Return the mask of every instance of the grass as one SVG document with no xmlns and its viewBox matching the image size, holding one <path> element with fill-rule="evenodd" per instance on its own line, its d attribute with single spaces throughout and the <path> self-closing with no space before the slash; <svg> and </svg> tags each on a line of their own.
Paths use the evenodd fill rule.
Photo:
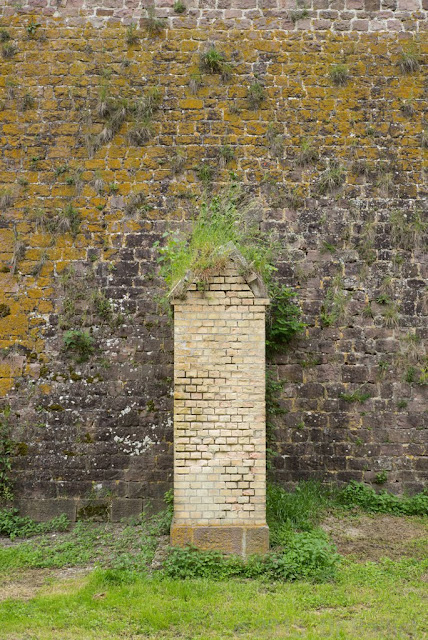
<svg viewBox="0 0 428 640">
<path fill-rule="evenodd" d="M 0 606 L 0 638 L 11 640 L 77 640 L 149 638 L 155 639 L 221 640 L 232 637 L 246 640 L 280 638 L 315 640 L 374 640 L 426 638 L 426 607 L 428 558 L 423 556 L 424 539 L 413 541 L 415 556 L 392 560 L 386 557 L 376 562 L 358 562 L 350 556 L 344 557 L 338 566 L 334 579 L 315 584 L 312 580 L 284 582 L 261 579 L 226 578 L 220 581 L 207 578 L 178 579 L 148 569 L 156 548 L 158 537 L 168 531 L 171 513 L 167 511 L 158 516 L 142 519 L 121 528 L 112 525 L 81 522 L 70 532 L 56 538 L 51 535 L 0 550 L 0 591 L 4 594 Z M 354 514 L 373 507 L 386 492 L 375 493 L 370 487 L 352 483 L 342 490 L 334 490 L 316 483 L 301 483 L 293 493 L 272 485 L 268 490 L 267 509 L 272 541 L 279 545 L 299 533 L 316 536 L 326 511 Z M 394 504 L 411 505 L 413 511 L 428 514 L 428 495 L 420 494 L 413 498 L 392 498 Z M 72 579 L 65 579 L 59 567 L 99 565 L 88 574 L 76 571 Z M 391 513 L 391 497 L 382 502 L 386 513 Z M 31 585 L 30 598 L 25 590 L 19 591 L 21 584 Z M 426 515 L 418 519 L 426 525 Z M 15 582 L 9 590 L 13 573 Z"/>
<path fill-rule="evenodd" d="M 275 248 L 269 235 L 262 236 L 258 227 L 257 220 L 253 220 L 254 208 L 237 185 L 231 185 L 229 189 L 203 203 L 196 214 L 190 235 L 186 237 L 175 233 L 165 233 L 163 247 L 156 243 L 160 256 L 161 274 L 165 280 L 167 287 L 171 288 L 184 277 L 189 270 L 202 282 L 209 279 L 211 273 L 217 273 L 230 257 L 218 250 L 232 241 L 254 270 L 258 272 L 268 282 L 273 270 L 271 262 Z"/>
<path fill-rule="evenodd" d="M 121 573 L 110 570 L 98 570 L 83 578 L 79 577 L 65 584 L 59 581 L 49 584 L 30 600 L 12 599 L 0 603 L 0 637 L 10 640 L 29 638 L 43 640 L 83 638 L 87 640 L 99 638 L 101 631 L 103 640 L 118 638 L 148 638 L 159 639 L 186 638 L 194 640 L 237 638 L 249 640 L 279 638 L 318 640 L 361 639 L 368 640 L 426 638 L 424 595 L 428 589 L 421 578 L 427 569 L 427 562 L 418 563 L 408 559 L 396 562 L 385 560 L 379 563 L 364 563 L 344 562 L 336 581 L 315 586 L 309 582 L 267 584 L 259 581 L 232 580 L 225 582 L 214 582 L 206 579 L 180 580 L 138 575 L 130 572 Z"/>
</svg>

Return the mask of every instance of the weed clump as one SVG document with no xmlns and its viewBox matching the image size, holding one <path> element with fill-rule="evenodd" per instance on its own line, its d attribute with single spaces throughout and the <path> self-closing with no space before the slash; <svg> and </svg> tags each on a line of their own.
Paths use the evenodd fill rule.
<svg viewBox="0 0 428 640">
<path fill-rule="evenodd" d="M 346 85 L 349 80 L 350 75 L 348 67 L 344 64 L 337 64 L 332 66 L 330 70 L 330 77 L 334 85 L 338 86 L 342 86 Z"/>
<path fill-rule="evenodd" d="M 402 50 L 398 61 L 398 65 L 400 69 L 403 74 L 408 74 L 416 72 L 420 66 L 420 54 L 418 49 L 415 43 L 411 43 L 407 48 Z"/>
<path fill-rule="evenodd" d="M 253 555 L 246 561 L 240 556 L 230 556 L 226 557 L 219 551 L 208 551 L 202 552 L 193 547 L 171 549 L 164 563 L 164 571 L 170 578 L 208 578 L 216 580 L 228 579 L 236 577 L 247 578 L 260 578 L 271 581 L 292 581 L 300 579 L 310 579 L 317 582 L 321 582 L 333 578 L 339 559 L 334 547 L 328 540 L 326 534 L 305 533 L 295 534 L 284 551 L 272 552 L 268 553 L 263 556 Z"/>
<path fill-rule="evenodd" d="M 78 363 L 86 362 L 95 351 L 94 338 L 87 332 L 80 330 L 70 330 L 65 332 L 63 339 L 65 350 L 73 353 L 75 356 Z"/>
<path fill-rule="evenodd" d="M 320 195 L 325 195 L 332 192 L 341 186 L 345 181 L 345 173 L 343 167 L 336 162 L 331 162 L 329 167 L 324 171 L 321 174 L 319 178 L 317 188 Z"/>
<path fill-rule="evenodd" d="M 311 140 L 306 138 L 301 141 L 299 153 L 296 158 L 296 164 L 301 167 L 304 167 L 314 163 L 318 160 L 319 155 Z"/>
<path fill-rule="evenodd" d="M 271 298 L 271 305 L 268 307 L 266 319 L 266 346 L 269 353 L 282 351 L 294 336 L 302 332 L 306 325 L 301 321 L 301 310 L 297 302 L 297 294 L 289 288 L 275 282 L 270 285 L 269 291 Z"/>
<path fill-rule="evenodd" d="M 2 57 L 6 60 L 12 59 L 15 55 L 17 53 L 18 49 L 15 44 L 14 44 L 10 42 L 6 42 L 3 44 L 2 51 Z"/>
<path fill-rule="evenodd" d="M 4 43 L 10 41 L 11 37 L 9 33 L 6 29 L 2 28 L 1 30 L 0 28 L 0 43 Z"/>
<path fill-rule="evenodd" d="M 158 36 L 162 32 L 165 27 L 165 21 L 160 18 L 156 18 L 155 8 L 150 6 L 147 10 L 147 15 L 145 25 L 146 30 L 149 36 L 153 37 L 154 36 Z"/>
<path fill-rule="evenodd" d="M 216 49 L 215 45 L 211 44 L 206 51 L 200 54 L 200 58 L 199 65 L 201 72 L 212 74 L 219 74 L 225 80 L 230 77 L 232 69 L 231 65 L 226 60 L 225 54 Z"/>
<path fill-rule="evenodd" d="M 7 536 L 12 540 L 19 537 L 23 538 L 42 534 L 54 531 L 65 531 L 70 527 L 70 522 L 67 516 L 63 514 L 52 519 L 46 522 L 38 523 L 28 517 L 19 516 L 19 511 L 15 508 L 6 509 L 0 510 L 0 535 Z"/>
<path fill-rule="evenodd" d="M 383 490 L 378 493 L 372 488 L 362 483 L 351 481 L 346 487 L 339 492 L 336 498 L 336 503 L 341 506 L 348 508 L 358 507 L 366 511 L 373 513 L 389 513 L 399 515 L 428 515 L 428 492 L 424 491 L 413 496 L 397 496 L 388 492 Z"/>
<path fill-rule="evenodd" d="M 193 224 L 193 228 L 188 236 L 183 236 L 176 233 L 164 233 L 166 243 L 161 247 L 158 241 L 155 246 L 159 251 L 159 261 L 161 273 L 169 290 L 189 273 L 203 286 L 211 276 L 219 272 L 228 262 L 230 254 L 225 250 L 225 246 L 232 244 L 242 255 L 246 261 L 249 272 L 256 272 L 264 280 L 271 298 L 271 306 L 267 316 L 267 346 L 272 352 L 282 350 L 292 337 L 303 330 L 304 326 L 300 319 L 301 312 L 294 293 L 288 288 L 276 282 L 273 277 L 276 269 L 273 263 L 279 250 L 278 246 L 272 234 L 262 234 L 255 211 L 255 204 L 248 199 L 237 184 L 233 184 L 229 189 L 203 203 Z"/>
<path fill-rule="evenodd" d="M 178 0 L 174 3 L 173 8 L 175 13 L 179 14 L 183 14 L 186 10 L 186 5 L 180 0 Z"/>
<path fill-rule="evenodd" d="M 1 303 L 0 306 L 0 318 L 8 317 L 7 316 L 11 314 L 10 306 L 4 303 Z"/>
<path fill-rule="evenodd" d="M 265 91 L 263 85 L 259 82 L 255 80 L 248 88 L 247 98 L 250 109 L 254 110 L 259 109 L 265 98 Z"/>
<path fill-rule="evenodd" d="M 126 34 L 125 39 L 127 44 L 130 46 L 137 44 L 139 41 L 138 29 L 136 24 L 135 23 L 131 23 L 127 28 L 126 30 Z"/>
</svg>

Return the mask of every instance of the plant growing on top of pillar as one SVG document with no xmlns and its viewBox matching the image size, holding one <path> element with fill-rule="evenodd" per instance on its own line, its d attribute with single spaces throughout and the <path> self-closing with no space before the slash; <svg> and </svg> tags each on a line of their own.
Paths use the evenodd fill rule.
<svg viewBox="0 0 428 640">
<path fill-rule="evenodd" d="M 165 244 L 161 247 L 156 243 L 160 256 L 161 274 L 165 280 L 167 287 L 171 288 L 190 271 L 202 282 L 207 280 L 212 274 L 222 268 L 229 257 L 219 249 L 232 242 L 252 268 L 262 276 L 266 283 L 270 282 L 275 268 L 272 263 L 276 252 L 276 244 L 270 235 L 261 233 L 259 226 L 259 211 L 254 202 L 250 202 L 238 184 L 232 183 L 229 188 L 202 203 L 195 216 L 191 231 L 188 235 L 167 232 L 164 234 Z"/>
<path fill-rule="evenodd" d="M 262 277 L 267 287 L 271 303 L 267 316 L 266 335 L 268 352 L 273 353 L 282 351 L 294 336 L 302 331 L 305 326 L 300 317 L 301 311 L 296 299 L 296 295 L 292 290 L 276 281 L 275 276 L 276 268 L 274 264 L 281 248 L 272 233 L 264 233 L 260 228 L 262 204 L 250 199 L 243 191 L 239 184 L 233 182 L 228 188 L 202 203 L 195 217 L 191 231 L 186 235 L 174 231 L 163 234 L 164 244 L 154 243 L 159 252 L 160 272 L 165 281 L 167 288 L 171 289 L 190 272 L 204 286 L 208 279 L 224 267 L 230 255 L 220 249 L 231 242 L 247 261 L 250 270 L 254 271 Z"/>
</svg>

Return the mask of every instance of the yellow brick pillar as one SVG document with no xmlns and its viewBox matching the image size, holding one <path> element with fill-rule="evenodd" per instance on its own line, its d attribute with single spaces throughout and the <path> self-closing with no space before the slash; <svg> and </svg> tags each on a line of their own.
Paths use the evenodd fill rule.
<svg viewBox="0 0 428 640">
<path fill-rule="evenodd" d="M 171 544 L 178 546 L 193 545 L 202 549 L 213 549 L 244 555 L 267 552 L 270 534 L 266 523 L 266 464 L 265 393 L 265 309 L 269 302 L 262 282 L 256 274 L 242 275 L 245 262 L 233 246 L 228 264 L 218 275 L 210 277 L 201 292 L 190 273 L 171 293 L 170 299 L 174 307 L 174 515 L 171 531 Z"/>
</svg>

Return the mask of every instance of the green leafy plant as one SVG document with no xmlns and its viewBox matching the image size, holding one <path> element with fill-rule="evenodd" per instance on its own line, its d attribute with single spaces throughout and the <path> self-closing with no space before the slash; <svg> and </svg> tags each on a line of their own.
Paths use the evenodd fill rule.
<svg viewBox="0 0 428 640">
<path fill-rule="evenodd" d="M 399 322 L 399 306 L 395 303 L 391 303 L 384 311 L 383 315 L 385 326 L 390 327 L 394 327 L 398 326 Z"/>
<path fill-rule="evenodd" d="M 225 557 L 221 552 L 213 551 L 202 552 L 193 547 L 188 547 L 184 549 L 175 548 L 171 549 L 164 563 L 164 571 L 170 578 L 208 578 L 212 580 L 230 579 L 234 577 L 253 578 L 265 578 L 271 581 L 292 581 L 300 579 L 308 579 L 321 582 L 333 578 L 339 560 L 339 556 L 325 534 L 309 532 L 311 533 L 297 533 L 289 539 L 288 546 L 284 551 L 272 552 L 262 556 L 251 556 L 247 562 L 240 556 L 231 556 Z"/>
<path fill-rule="evenodd" d="M 254 110 L 259 109 L 264 100 L 266 96 L 264 87 L 259 81 L 255 80 L 252 84 L 249 85 L 247 93 L 247 98 L 248 104 L 250 109 Z"/>
<path fill-rule="evenodd" d="M 381 470 L 383 471 L 378 472 L 375 476 L 374 482 L 379 485 L 385 484 L 386 483 L 388 479 L 388 475 L 386 471 L 385 470 Z"/>
<path fill-rule="evenodd" d="M 196 278 L 209 278 L 211 273 L 221 267 L 229 259 L 218 250 L 232 242 L 257 272 L 266 280 L 270 280 L 274 271 L 271 261 L 276 247 L 270 235 L 262 236 L 257 221 L 253 219 L 253 210 L 251 201 L 247 198 L 238 184 L 234 183 L 218 195 L 204 201 L 199 208 L 189 235 L 184 236 L 177 233 L 164 233 L 165 245 L 154 244 L 159 251 L 159 261 L 162 275 L 168 288 L 172 288 L 189 270 L 193 272 Z"/>
<path fill-rule="evenodd" d="M 309 16 L 309 12 L 308 9 L 301 0 L 296 0 L 296 4 L 294 9 L 292 9 L 287 12 L 289 18 L 294 24 L 300 20 L 305 18 Z"/>
<path fill-rule="evenodd" d="M 321 253 L 324 254 L 328 252 L 332 254 L 334 254 L 337 252 L 337 248 L 333 245 L 330 243 L 324 240 L 323 245 L 321 248 Z"/>
<path fill-rule="evenodd" d="M 137 193 L 131 194 L 128 200 L 124 211 L 126 216 L 132 216 L 139 213 L 141 214 L 147 211 L 149 208 L 145 194 L 142 191 Z"/>
<path fill-rule="evenodd" d="M 333 83 L 337 86 L 342 86 L 346 85 L 350 77 L 349 69 L 348 69 L 347 65 L 343 64 L 337 64 L 332 66 L 329 73 L 331 79 Z"/>
<path fill-rule="evenodd" d="M 376 298 L 376 302 L 381 305 L 386 305 L 391 304 L 392 301 L 391 300 L 388 294 L 384 293 L 382 293 L 377 296 Z"/>
<path fill-rule="evenodd" d="M 10 419 L 11 410 L 9 405 L 0 410 L 0 500 L 4 500 L 8 501 L 13 499 L 13 482 L 10 476 L 10 474 L 12 467 L 11 458 L 13 454 L 12 427 Z"/>
<path fill-rule="evenodd" d="M 379 377 L 382 378 L 383 378 L 385 374 L 388 370 L 390 366 L 389 362 L 386 360 L 380 360 L 378 364 Z"/>
<path fill-rule="evenodd" d="M 268 307 L 266 321 L 266 344 L 268 352 L 277 352 L 283 350 L 293 337 L 303 331 L 306 325 L 301 321 L 301 310 L 297 302 L 297 294 L 287 287 L 274 282 L 270 285 L 269 292 L 271 299 L 271 305 Z"/>
<path fill-rule="evenodd" d="M 128 135 L 128 140 L 131 145 L 137 146 L 141 146 L 148 142 L 153 136 L 153 127 L 150 120 L 146 118 L 146 119 L 141 120 L 129 130 Z"/>
<path fill-rule="evenodd" d="M 75 356 L 78 363 L 86 362 L 95 351 L 94 338 L 87 332 L 80 330 L 69 330 L 65 332 L 63 339 L 65 350 L 73 353 Z"/>
<path fill-rule="evenodd" d="M 208 162 L 204 161 L 197 166 L 196 171 L 197 175 L 199 179 L 206 187 L 210 185 L 214 177 L 215 173 L 215 170 Z"/>
<path fill-rule="evenodd" d="M 128 139 L 131 144 L 137 146 L 141 146 L 150 140 L 153 136 L 154 132 L 152 122 L 153 115 L 159 110 L 162 99 L 162 94 L 157 86 L 147 91 L 143 97 L 131 106 L 130 111 L 135 120 L 134 126 L 128 131 Z"/>
<path fill-rule="evenodd" d="M 95 291 L 92 296 L 92 300 L 96 314 L 101 318 L 107 321 L 111 319 L 112 315 L 112 308 L 110 300 L 102 293 L 99 291 Z"/>
<path fill-rule="evenodd" d="M 70 203 L 63 209 L 58 211 L 57 222 L 57 229 L 59 233 L 65 233 L 69 232 L 72 236 L 75 239 L 80 231 L 81 216 L 78 210 Z"/>
<path fill-rule="evenodd" d="M 387 492 L 383 490 L 378 493 L 372 488 L 362 483 L 352 481 L 336 495 L 336 503 L 347 508 L 359 507 L 366 511 L 374 513 L 390 513 L 400 515 L 428 515 L 428 494 L 426 491 L 410 496 L 398 496 Z"/>
<path fill-rule="evenodd" d="M 201 72 L 212 74 L 219 74 L 225 80 L 230 77 L 232 69 L 231 65 L 226 60 L 226 56 L 216 48 L 214 44 L 210 44 L 207 50 L 200 54 L 199 65 Z"/>
<path fill-rule="evenodd" d="M 404 377 L 404 381 L 412 385 L 415 381 L 416 383 L 417 375 L 417 368 L 413 366 L 409 366 L 406 371 Z"/>
<path fill-rule="evenodd" d="M 417 209 L 412 212 L 396 209 L 391 212 L 390 216 L 391 232 L 392 238 L 397 247 L 410 251 L 421 246 L 426 242 L 428 230 L 428 224 L 421 210 Z"/>
<path fill-rule="evenodd" d="M 223 167 L 233 160 L 235 156 L 233 148 L 229 145 L 224 145 L 219 149 L 220 163 L 222 167 Z"/>
<path fill-rule="evenodd" d="M 69 170 L 68 164 L 66 163 L 56 167 L 54 173 L 55 173 L 55 177 L 59 177 L 65 173 Z"/>
<path fill-rule="evenodd" d="M 33 536 L 55 531 L 65 531 L 70 527 L 70 522 L 67 516 L 63 514 L 52 519 L 46 522 L 38 523 L 28 517 L 20 516 L 18 509 L 12 508 L 0 510 L 0 535 L 9 537 L 12 541 L 16 538 Z"/>
<path fill-rule="evenodd" d="M 27 26 L 26 29 L 26 30 L 29 37 L 33 37 L 36 35 L 37 31 L 37 30 L 41 25 L 40 23 L 36 23 L 32 18 L 30 22 Z"/>
<path fill-rule="evenodd" d="M 376 259 L 376 255 L 375 244 L 374 244 L 376 232 L 374 222 L 370 222 L 365 225 L 363 229 L 360 237 L 360 241 L 358 247 L 358 252 L 362 260 L 363 260 L 369 265 L 373 264 Z"/>
<path fill-rule="evenodd" d="M 29 93 L 25 93 L 22 99 L 21 107 L 23 111 L 30 110 L 28 109 L 33 109 L 35 106 L 35 101 L 34 97 L 30 94 Z"/>
</svg>

